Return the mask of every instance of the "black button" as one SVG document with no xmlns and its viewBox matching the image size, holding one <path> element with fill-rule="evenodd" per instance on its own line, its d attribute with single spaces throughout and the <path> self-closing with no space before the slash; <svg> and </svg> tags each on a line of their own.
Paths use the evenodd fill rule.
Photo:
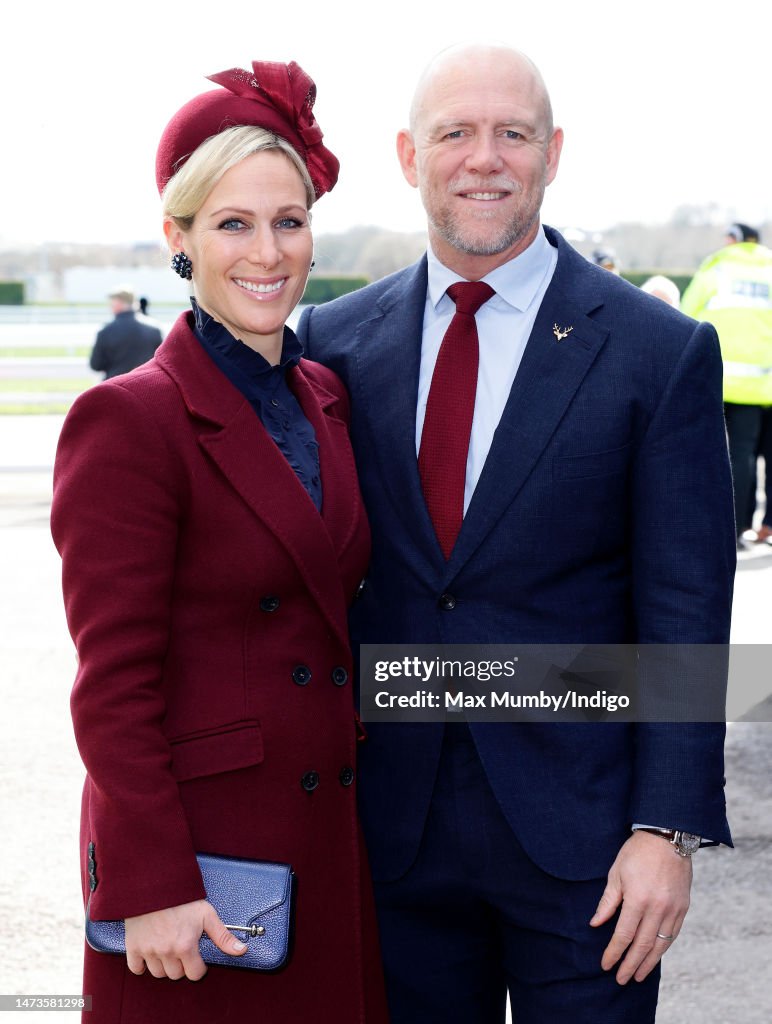
<svg viewBox="0 0 772 1024">
<path fill-rule="evenodd" d="M 279 407 L 279 401 L 272 397 L 271 401 L 271 405 L 274 407 Z"/>
<path fill-rule="evenodd" d="M 292 677 L 295 683 L 298 685 L 304 686 L 308 684 L 311 678 L 311 671 L 306 665 L 300 665 L 293 670 Z"/>
<path fill-rule="evenodd" d="M 453 610 L 456 606 L 456 599 L 451 593 L 443 593 L 439 600 L 439 606 L 442 610 L 447 611 Z"/>
<path fill-rule="evenodd" d="M 280 599 L 275 596 L 264 596 L 260 601 L 260 609 L 265 612 L 271 613 L 276 611 L 280 605 Z"/>
<path fill-rule="evenodd" d="M 342 785 L 346 787 L 350 786 L 353 783 L 355 774 L 353 768 L 346 766 L 341 771 L 339 775 L 339 780 Z"/>
<path fill-rule="evenodd" d="M 308 792 L 314 791 L 319 785 L 319 774 L 315 771 L 309 771 L 302 776 L 301 783 L 302 787 Z"/>
<path fill-rule="evenodd" d="M 348 672 L 344 667 L 338 666 L 333 669 L 331 675 L 332 679 L 336 686 L 341 686 L 345 685 L 348 679 Z"/>
</svg>

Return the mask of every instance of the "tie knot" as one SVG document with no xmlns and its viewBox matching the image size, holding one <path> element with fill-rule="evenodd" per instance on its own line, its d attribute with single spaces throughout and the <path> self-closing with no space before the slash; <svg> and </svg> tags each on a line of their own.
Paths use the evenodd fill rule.
<svg viewBox="0 0 772 1024">
<path fill-rule="evenodd" d="M 494 295 L 495 291 L 487 284 L 483 282 L 456 282 L 447 289 L 447 293 L 456 305 L 457 312 L 474 316 L 478 309 Z"/>
</svg>

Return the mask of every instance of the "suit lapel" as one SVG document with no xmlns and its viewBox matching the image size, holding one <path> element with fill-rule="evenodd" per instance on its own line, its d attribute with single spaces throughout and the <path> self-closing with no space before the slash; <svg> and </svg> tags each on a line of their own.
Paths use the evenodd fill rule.
<svg viewBox="0 0 772 1024">
<path fill-rule="evenodd" d="M 213 364 L 193 335 L 183 316 L 175 326 L 157 356 L 158 361 L 175 381 L 191 416 L 199 445 L 245 502 L 282 545 L 293 559 L 330 624 L 343 641 L 347 642 L 346 607 L 335 548 L 312 500 L 246 400 Z M 323 468 L 323 487 L 328 484 L 332 509 L 327 518 L 333 524 L 336 537 L 346 533 L 345 517 L 339 508 L 338 481 L 329 465 L 335 461 L 320 449 L 331 440 L 324 423 L 325 414 L 311 384 L 304 377 L 297 394 L 301 405 L 317 431 Z M 322 401 L 329 406 L 333 397 L 320 390 Z M 302 378 L 301 371 L 295 370 L 294 375 Z M 354 523 L 348 523 L 349 536 Z"/>
<path fill-rule="evenodd" d="M 369 443 L 381 466 L 379 478 L 403 521 L 416 542 L 416 552 L 421 551 L 426 559 L 425 568 L 436 575 L 436 557 L 441 555 L 425 503 L 418 469 L 415 446 L 416 412 L 424 314 L 427 286 L 427 263 L 424 257 L 400 275 L 391 289 L 382 295 L 371 318 L 359 324 L 356 348 L 357 370 L 353 400 L 359 408 L 367 410 L 366 419 L 370 430 Z"/>
<path fill-rule="evenodd" d="M 471 556 L 514 500 L 536 463 L 543 454 L 568 406 L 609 334 L 587 315 L 601 303 L 592 279 L 586 280 L 587 262 L 567 246 L 559 236 L 547 229 L 548 238 L 558 240 L 559 255 L 555 273 L 539 310 L 501 420 L 498 426 L 482 473 L 463 523 L 462 530 L 447 567 L 446 580 L 450 580 Z M 574 328 L 559 341 L 554 332 L 555 324 L 559 329 Z"/>
</svg>

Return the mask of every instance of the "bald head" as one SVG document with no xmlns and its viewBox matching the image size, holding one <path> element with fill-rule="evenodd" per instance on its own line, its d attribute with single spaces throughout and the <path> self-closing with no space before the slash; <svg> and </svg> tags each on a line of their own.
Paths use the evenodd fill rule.
<svg viewBox="0 0 772 1024">
<path fill-rule="evenodd" d="M 556 175 L 562 143 L 562 131 L 553 127 L 550 101 L 542 77 L 528 56 L 504 46 L 459 46 L 439 54 L 422 74 L 411 106 L 411 127 L 397 134 L 397 151 L 406 180 L 419 190 L 428 220 L 429 240 L 435 255 L 447 266 L 469 280 L 476 280 L 526 249 L 536 237 L 544 191 Z"/>
<path fill-rule="evenodd" d="M 456 81 L 465 77 L 483 79 L 490 82 L 497 82 L 503 86 L 509 85 L 526 99 L 531 100 L 540 112 L 545 135 L 548 139 L 553 131 L 553 117 L 550 99 L 543 79 L 537 67 L 529 57 L 520 51 L 502 46 L 476 44 L 454 46 L 438 53 L 424 70 L 417 84 L 410 109 L 410 131 L 415 134 L 421 121 L 432 108 L 432 99 L 436 90 L 441 90 L 447 81 Z"/>
</svg>

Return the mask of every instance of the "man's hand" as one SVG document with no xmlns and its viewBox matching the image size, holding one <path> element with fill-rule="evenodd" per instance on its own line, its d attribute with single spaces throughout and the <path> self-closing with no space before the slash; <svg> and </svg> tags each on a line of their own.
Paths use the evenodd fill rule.
<svg viewBox="0 0 772 1024">
<path fill-rule="evenodd" d="M 591 926 L 601 925 L 611 918 L 621 903 L 622 909 L 613 935 L 603 954 L 601 965 L 604 970 L 610 970 L 627 950 L 616 976 L 619 984 L 626 984 L 632 977 L 641 982 L 656 965 L 678 935 L 688 909 L 692 874 L 691 858 L 679 856 L 665 838 L 638 830 L 625 842 L 609 872 L 607 884 L 595 914 L 590 922 Z M 657 938 L 659 933 L 672 939 Z"/>
<path fill-rule="evenodd" d="M 198 943 L 203 931 L 225 953 L 234 956 L 242 955 L 247 947 L 227 930 L 211 904 L 204 900 L 194 902 L 126 919 L 125 930 L 128 968 L 137 975 L 143 974 L 146 969 L 155 977 L 176 980 L 186 977 L 194 981 L 203 977 L 207 969 L 199 953 Z"/>
</svg>

